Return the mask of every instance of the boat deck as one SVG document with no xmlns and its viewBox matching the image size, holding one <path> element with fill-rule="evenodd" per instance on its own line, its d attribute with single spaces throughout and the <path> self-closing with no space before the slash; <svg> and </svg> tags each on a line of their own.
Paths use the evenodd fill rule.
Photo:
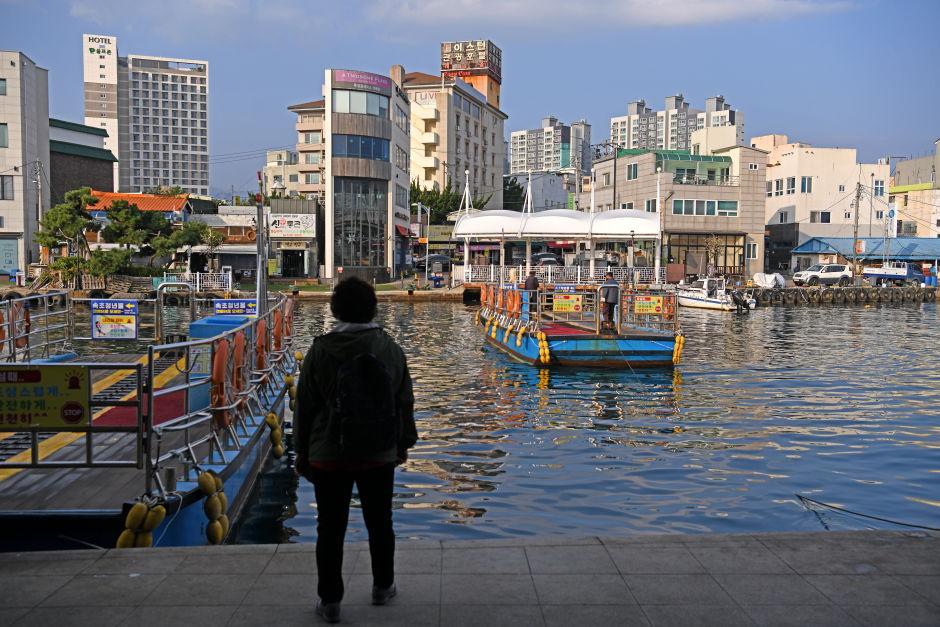
<svg viewBox="0 0 940 627">
<path fill-rule="evenodd" d="M 553 312 L 543 312 L 542 316 L 551 321 L 541 323 L 540 329 L 545 335 L 553 339 L 566 338 L 573 338 L 577 336 L 596 336 L 596 324 L 591 313 L 582 315 L 592 319 L 579 321 L 565 320 L 555 320 Z M 633 328 L 625 325 L 621 325 L 620 333 L 605 332 L 601 335 L 606 339 L 648 339 L 663 340 L 663 334 L 641 329 Z"/>
<path fill-rule="evenodd" d="M 16 511 L 73 511 L 100 512 L 104 510 L 120 510 L 123 503 L 140 495 L 144 490 L 144 470 L 133 468 L 42 468 L 0 470 L 0 514 Z M 86 434 L 64 432 L 55 434 L 41 434 L 39 448 L 41 461 L 81 461 L 85 459 Z M 136 378 L 131 371 L 101 370 L 92 372 L 92 389 L 94 399 L 131 400 L 136 399 Z M 97 459 L 132 460 L 136 459 L 136 433 L 99 433 L 94 435 L 94 454 Z M 7 461 L 30 461 L 30 434 L 14 433 L 0 433 L 0 459 Z M 156 359 L 155 387 L 159 389 L 183 383 L 183 377 L 176 368 L 177 358 L 173 355 Z M 130 407 L 98 409 L 93 418 L 95 425 L 136 425 L 136 408 Z M 175 417 L 183 410 L 182 392 L 161 397 L 154 418 L 156 424 Z M 106 363 L 133 363 L 147 360 L 144 354 L 80 357 L 70 361 Z M 183 443 L 183 433 L 165 433 L 161 446 L 165 448 L 175 448 Z"/>
</svg>

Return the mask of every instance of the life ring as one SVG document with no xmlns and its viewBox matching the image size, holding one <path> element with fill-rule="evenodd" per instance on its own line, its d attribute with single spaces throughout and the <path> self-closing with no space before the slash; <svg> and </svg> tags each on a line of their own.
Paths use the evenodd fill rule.
<svg viewBox="0 0 940 627">
<path fill-rule="evenodd" d="M 23 302 L 13 303 L 13 312 L 11 316 L 11 334 L 15 339 L 15 348 L 23 348 L 27 345 L 27 341 L 31 328 L 30 307 Z M 17 326 L 21 326 L 23 333 L 17 333 Z"/>
<path fill-rule="evenodd" d="M 249 230 L 247 234 L 247 238 L 251 241 L 255 241 L 257 237 L 257 233 L 253 230 Z"/>
<path fill-rule="evenodd" d="M 257 325 L 256 330 L 255 350 L 256 358 L 255 369 L 259 371 L 266 369 L 267 365 L 266 361 L 267 345 L 267 330 L 265 320 L 260 320 Z M 267 372 L 262 377 L 261 383 L 267 382 Z"/>
<path fill-rule="evenodd" d="M 496 309 L 498 313 L 502 313 L 504 301 L 503 289 L 499 289 L 498 293 L 496 305 Z"/>
<path fill-rule="evenodd" d="M 210 396 L 212 408 L 225 407 L 226 403 L 225 387 L 228 371 L 229 351 L 229 342 L 223 338 L 217 345 L 212 361 Z M 228 410 L 211 410 L 213 415 L 213 420 L 219 429 L 229 428 L 231 422 Z"/>
<path fill-rule="evenodd" d="M 274 350 L 278 352 L 282 351 L 283 329 L 283 322 L 284 320 L 282 312 L 279 310 L 274 313 L 273 324 Z"/>
<path fill-rule="evenodd" d="M 487 303 L 487 289 L 485 285 L 481 290 L 480 292 L 481 296 L 481 307 L 485 308 Z"/>
<path fill-rule="evenodd" d="M 521 315 L 521 309 L 523 297 L 521 292 L 518 290 L 514 290 L 514 304 L 513 306 L 514 318 L 518 319 Z"/>
<path fill-rule="evenodd" d="M 284 331 L 284 335 L 289 338 L 293 336 L 294 332 L 293 321 L 293 299 L 287 299 L 285 306 L 285 313 L 284 318 L 285 322 Z"/>
<path fill-rule="evenodd" d="M 516 290 L 509 290 L 507 293 L 507 312 L 511 318 L 515 318 L 516 306 Z"/>
<path fill-rule="evenodd" d="M 246 404 L 246 400 L 238 395 L 243 391 L 245 386 L 244 365 L 244 361 L 246 342 L 247 341 L 244 332 L 237 332 L 233 339 L 233 387 L 236 394 L 236 398 L 239 408 L 243 408 Z"/>
<path fill-rule="evenodd" d="M 4 342 L 6 338 L 6 332 L 4 326 L 4 318 L 1 309 L 0 311 L 0 353 L 2 353 L 4 346 Z"/>
</svg>

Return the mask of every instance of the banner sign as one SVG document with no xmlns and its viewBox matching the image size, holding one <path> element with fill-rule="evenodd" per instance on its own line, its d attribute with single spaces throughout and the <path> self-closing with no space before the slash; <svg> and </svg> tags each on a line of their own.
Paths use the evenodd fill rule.
<svg viewBox="0 0 940 627">
<path fill-rule="evenodd" d="M 87 367 L 64 365 L 30 366 L 4 366 L 0 367 L 0 386 L 3 390 L 3 396 L 0 400 L 0 427 L 19 427 L 54 428 L 89 425 L 93 414 L 89 409 L 89 375 Z"/>
<path fill-rule="evenodd" d="M 310 239 L 316 236 L 316 214 L 271 214 L 270 235 L 273 238 L 279 237 L 292 238 L 301 238 Z"/>
<path fill-rule="evenodd" d="M 453 225 L 432 225 L 427 227 L 427 238 L 431 241 L 435 241 L 446 242 L 450 240 L 453 232 Z"/>
<path fill-rule="evenodd" d="M 556 285 L 556 293 L 553 299 L 553 308 L 555 312 L 581 312 L 583 294 L 558 294 Z"/>
<path fill-rule="evenodd" d="M 92 312 L 92 339 L 120 340 L 138 340 L 138 302 L 133 300 L 97 300 L 91 302 Z"/>
<path fill-rule="evenodd" d="M 239 316 L 243 317 L 247 316 L 253 318 L 257 316 L 257 303 L 256 299 L 227 299 L 223 300 L 214 300 L 214 315 L 219 316 Z"/>
<path fill-rule="evenodd" d="M 554 285 L 554 292 L 557 294 L 572 294 L 576 293 L 576 285 Z"/>
<path fill-rule="evenodd" d="M 636 314 L 647 315 L 658 315 L 663 313 L 663 296 L 634 296 L 634 310 Z"/>
</svg>

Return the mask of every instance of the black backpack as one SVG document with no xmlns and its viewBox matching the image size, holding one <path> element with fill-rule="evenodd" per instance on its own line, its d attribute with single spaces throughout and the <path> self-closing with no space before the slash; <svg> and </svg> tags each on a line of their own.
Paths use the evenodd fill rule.
<svg viewBox="0 0 940 627">
<path fill-rule="evenodd" d="M 345 454 L 370 454 L 382 452 L 397 446 L 402 434 L 402 419 L 395 402 L 393 382 L 387 366 L 382 360 L 370 353 L 362 353 L 340 366 L 337 376 L 335 401 L 330 414 L 327 426 L 327 437 Z"/>
</svg>

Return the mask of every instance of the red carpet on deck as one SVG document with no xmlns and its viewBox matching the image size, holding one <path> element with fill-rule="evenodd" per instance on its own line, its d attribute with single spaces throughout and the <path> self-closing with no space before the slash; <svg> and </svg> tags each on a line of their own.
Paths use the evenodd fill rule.
<svg viewBox="0 0 940 627">
<path fill-rule="evenodd" d="M 557 335 L 593 335 L 594 333 L 577 326 L 560 323 L 552 323 L 548 324 L 542 324 L 539 329 L 548 336 Z"/>
<path fill-rule="evenodd" d="M 157 396 L 154 401 L 154 417 L 153 424 L 158 425 L 183 415 L 184 398 L 182 390 L 163 396 Z M 136 407 L 113 407 L 94 420 L 94 426 L 136 426 Z M 148 400 L 148 394 L 143 394 L 145 412 Z"/>
</svg>

